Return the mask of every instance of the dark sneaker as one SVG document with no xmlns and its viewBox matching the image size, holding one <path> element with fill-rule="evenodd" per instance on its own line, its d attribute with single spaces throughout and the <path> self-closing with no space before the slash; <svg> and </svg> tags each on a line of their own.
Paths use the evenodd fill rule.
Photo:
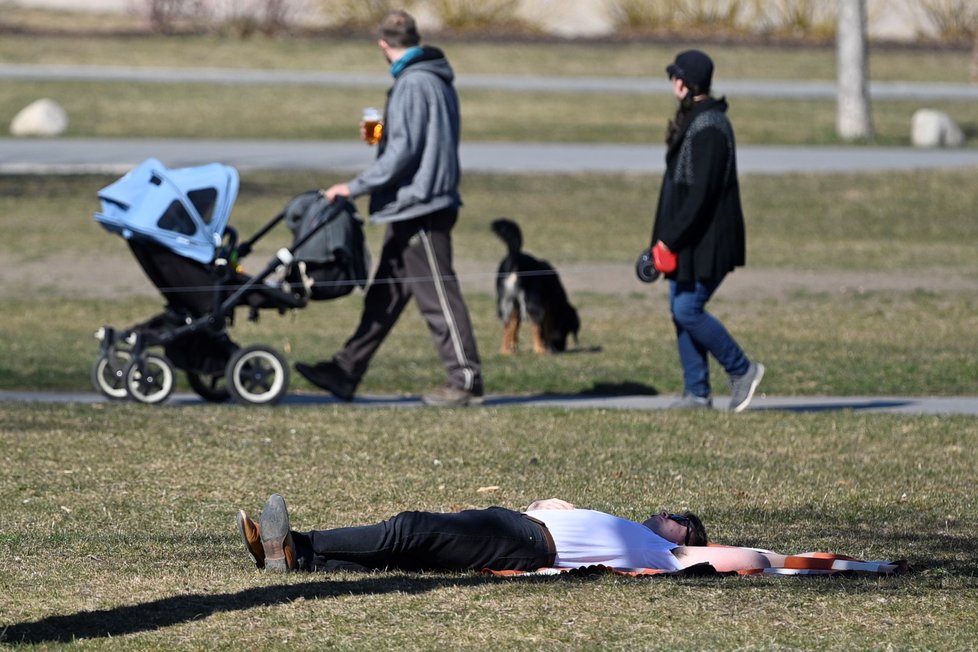
<svg viewBox="0 0 978 652">
<path fill-rule="evenodd" d="M 296 555 L 286 503 L 281 495 L 273 494 L 266 503 L 260 517 L 259 524 L 260 538 L 263 549 L 265 566 L 267 570 L 283 572 L 296 569 Z"/>
<path fill-rule="evenodd" d="M 265 564 L 265 555 L 260 536 L 260 529 L 258 524 L 247 516 L 244 510 L 239 510 L 236 517 L 236 521 L 239 532 L 248 554 L 251 559 L 259 569 L 264 568 Z"/>
<path fill-rule="evenodd" d="M 352 401 L 358 382 L 350 377 L 335 363 L 330 360 L 312 365 L 300 362 L 295 364 L 296 370 L 311 383 L 329 392 L 343 401 Z"/>
<path fill-rule="evenodd" d="M 765 370 L 764 366 L 759 363 L 751 363 L 747 372 L 741 376 L 731 377 L 730 381 L 731 387 L 731 401 L 729 407 L 731 411 L 738 413 L 747 408 L 751 401 L 757 388 L 763 377 Z"/>
<path fill-rule="evenodd" d="M 701 397 L 684 391 L 682 396 L 677 400 L 669 405 L 667 409 L 678 410 L 712 409 L 712 401 L 711 397 Z"/>
<path fill-rule="evenodd" d="M 482 403 L 484 399 L 483 391 L 478 387 L 472 391 L 445 384 L 445 385 L 427 392 L 422 395 L 422 401 L 426 406 L 443 407 L 461 407 L 471 405 L 477 405 Z"/>
</svg>

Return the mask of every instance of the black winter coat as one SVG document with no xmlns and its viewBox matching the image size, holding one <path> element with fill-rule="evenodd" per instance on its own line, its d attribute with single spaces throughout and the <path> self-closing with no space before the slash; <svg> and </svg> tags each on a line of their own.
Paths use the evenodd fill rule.
<svg viewBox="0 0 978 652">
<path fill-rule="evenodd" d="M 666 154 L 666 169 L 661 188 L 652 235 L 652 243 L 661 240 L 679 256 L 677 270 L 668 277 L 677 281 L 719 280 L 736 267 L 745 264 L 745 230 L 737 175 L 734 133 L 726 114 L 727 104 L 725 100 L 711 97 L 697 104 Z"/>
</svg>

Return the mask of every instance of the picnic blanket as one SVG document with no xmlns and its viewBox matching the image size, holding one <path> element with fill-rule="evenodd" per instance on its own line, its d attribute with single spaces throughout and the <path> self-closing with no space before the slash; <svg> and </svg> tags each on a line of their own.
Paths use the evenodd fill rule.
<svg viewBox="0 0 978 652">
<path fill-rule="evenodd" d="M 603 572 L 624 576 L 680 576 L 735 575 L 755 576 L 764 575 L 841 575 L 845 574 L 864 575 L 895 575 L 909 572 L 909 563 L 905 560 L 892 561 L 886 560 L 867 561 L 843 555 L 820 552 L 810 552 L 785 557 L 784 566 L 763 568 L 746 568 L 721 574 L 707 563 L 698 564 L 679 570 L 669 570 L 645 568 L 639 569 L 620 569 L 601 565 L 585 566 L 577 568 L 542 568 L 535 571 L 520 571 L 483 569 L 483 573 L 502 577 L 564 575 L 573 576 L 590 575 Z M 753 548 L 761 553 L 770 551 Z"/>
</svg>

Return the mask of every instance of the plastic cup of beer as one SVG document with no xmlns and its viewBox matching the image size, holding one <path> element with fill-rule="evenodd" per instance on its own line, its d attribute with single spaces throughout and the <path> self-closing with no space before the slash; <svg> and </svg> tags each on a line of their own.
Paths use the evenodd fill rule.
<svg viewBox="0 0 978 652">
<path fill-rule="evenodd" d="M 383 131 L 382 112 L 375 108 L 370 107 L 363 109 L 362 118 L 365 142 L 370 145 L 375 145 L 380 141 Z"/>
</svg>

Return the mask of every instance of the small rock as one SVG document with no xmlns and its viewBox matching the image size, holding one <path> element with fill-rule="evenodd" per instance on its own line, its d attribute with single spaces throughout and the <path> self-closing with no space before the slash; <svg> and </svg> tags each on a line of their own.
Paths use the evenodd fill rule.
<svg viewBox="0 0 978 652">
<path fill-rule="evenodd" d="M 57 136 L 63 134 L 68 126 L 68 115 L 61 105 L 53 100 L 45 98 L 33 102 L 18 113 L 11 122 L 10 133 L 14 136 Z"/>
<path fill-rule="evenodd" d="M 949 115 L 941 111 L 930 109 L 920 109 L 913 114 L 911 139 L 914 147 L 961 147 L 966 141 L 962 130 Z"/>
</svg>

